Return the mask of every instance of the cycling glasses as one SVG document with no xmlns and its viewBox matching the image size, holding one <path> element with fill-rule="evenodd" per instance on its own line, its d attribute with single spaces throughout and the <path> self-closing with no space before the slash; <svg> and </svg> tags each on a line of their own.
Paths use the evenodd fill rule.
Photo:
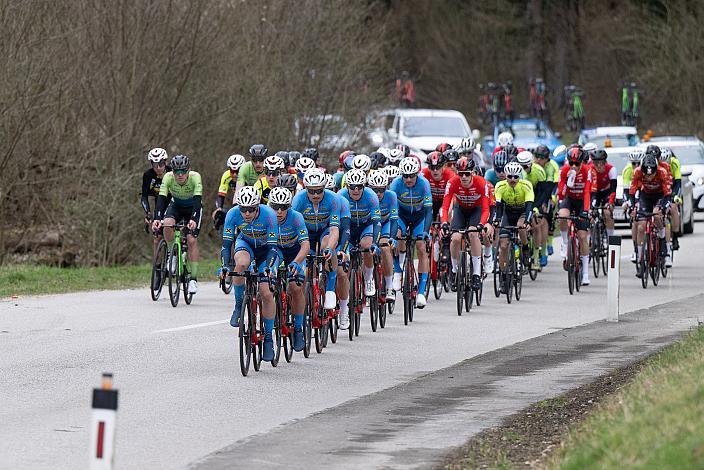
<svg viewBox="0 0 704 470">
<path fill-rule="evenodd" d="M 416 174 L 405 174 L 401 176 L 404 178 L 402 179 L 412 179 L 416 177 L 418 175 Z"/>
<path fill-rule="evenodd" d="M 581 165 L 581 161 L 569 161 L 569 165 L 572 166 L 577 166 Z"/>
<path fill-rule="evenodd" d="M 256 157 L 256 156 L 251 158 L 252 162 L 263 162 L 265 159 L 265 157 Z"/>
<path fill-rule="evenodd" d="M 245 213 L 252 213 L 256 211 L 257 207 L 255 206 L 240 206 L 240 212 L 244 214 Z"/>
<path fill-rule="evenodd" d="M 439 170 L 443 168 L 443 165 L 429 165 L 428 168 L 432 171 L 434 171 Z"/>
<path fill-rule="evenodd" d="M 323 193 L 324 192 L 324 188 L 319 188 L 321 189 L 307 189 L 307 192 L 310 194 L 315 195 L 319 195 Z"/>
<path fill-rule="evenodd" d="M 385 192 L 386 188 L 380 187 L 375 187 L 371 188 L 374 192 L 378 194 L 382 194 Z"/>
<path fill-rule="evenodd" d="M 349 185 L 348 186 L 349 190 L 359 190 L 363 189 L 364 186 L 360 184 L 351 184 Z"/>
<path fill-rule="evenodd" d="M 521 167 L 525 170 L 527 170 L 531 168 L 531 164 L 522 164 Z"/>
<path fill-rule="evenodd" d="M 166 166 L 166 162 L 165 161 L 161 161 L 159 162 L 152 162 L 151 165 L 154 168 L 160 167 L 164 167 Z"/>
<path fill-rule="evenodd" d="M 470 177 L 472 176 L 472 172 L 458 172 L 458 175 L 461 177 Z"/>
<path fill-rule="evenodd" d="M 265 171 L 266 176 L 276 176 L 276 177 L 280 176 L 281 172 L 280 170 L 269 170 Z"/>
<path fill-rule="evenodd" d="M 272 209 L 276 211 L 285 211 L 289 209 L 290 207 L 290 205 L 284 204 L 271 204 Z"/>
<path fill-rule="evenodd" d="M 518 175 L 506 175 L 506 179 L 509 180 L 517 180 L 521 177 Z"/>
<path fill-rule="evenodd" d="M 184 175 L 188 173 L 190 171 L 187 169 L 176 169 L 178 170 L 173 170 L 173 173 L 176 175 Z"/>
</svg>

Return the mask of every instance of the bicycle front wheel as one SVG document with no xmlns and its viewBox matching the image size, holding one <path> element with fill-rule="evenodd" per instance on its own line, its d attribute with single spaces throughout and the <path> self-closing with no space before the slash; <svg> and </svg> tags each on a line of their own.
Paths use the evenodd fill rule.
<svg viewBox="0 0 704 470">
<path fill-rule="evenodd" d="M 566 265 L 567 263 L 568 284 L 568 288 L 570 295 L 574 295 L 576 279 L 575 278 L 575 267 L 576 263 L 574 250 L 572 248 L 572 241 L 568 245 L 567 256 Z"/>
<path fill-rule="evenodd" d="M 153 301 L 157 301 L 163 288 L 163 286 L 166 280 L 167 272 L 166 268 L 168 256 L 168 250 L 166 242 L 162 239 L 159 243 L 157 248 L 156 255 L 153 261 L 150 287 L 151 297 Z"/>
<path fill-rule="evenodd" d="M 175 307 L 178 305 L 180 294 L 180 273 L 178 272 L 180 267 L 177 261 L 177 268 L 174 272 L 170 269 L 174 259 L 178 260 L 178 248 L 175 243 L 171 249 L 171 253 L 168 260 L 169 264 L 169 286 L 170 301 L 172 306 Z"/>
<path fill-rule="evenodd" d="M 466 265 L 466 253 L 463 249 L 460 253 L 460 256 L 457 268 L 456 277 L 456 302 L 457 312 L 458 316 L 461 316 L 463 311 L 463 303 L 465 299 L 465 291 L 468 287 L 466 284 L 466 277 L 465 273 Z"/>
<path fill-rule="evenodd" d="M 252 343 L 252 331 L 250 305 L 248 294 L 244 296 L 243 303 L 243 311 L 240 316 L 239 321 L 238 335 L 239 337 L 239 353 L 241 372 L 243 376 L 248 376 L 253 348 Z"/>
</svg>

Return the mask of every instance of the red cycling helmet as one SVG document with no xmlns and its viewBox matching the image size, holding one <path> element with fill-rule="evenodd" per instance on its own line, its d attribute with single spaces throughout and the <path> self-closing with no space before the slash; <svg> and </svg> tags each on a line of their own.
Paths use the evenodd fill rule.
<svg viewBox="0 0 704 470">
<path fill-rule="evenodd" d="M 448 143 L 444 142 L 439 144 L 438 144 L 436 148 L 436 151 L 443 153 L 447 150 L 452 148 L 452 146 Z"/>
<path fill-rule="evenodd" d="M 443 165 L 445 161 L 444 155 L 440 152 L 438 151 L 434 151 L 429 154 L 427 158 L 427 162 L 428 166 L 433 167 L 438 167 Z"/>
<path fill-rule="evenodd" d="M 457 162 L 457 171 L 460 172 L 469 172 L 474 170 L 475 168 L 475 163 L 473 159 L 465 157 L 461 157 Z"/>
<path fill-rule="evenodd" d="M 349 156 L 355 156 L 355 152 L 350 150 L 345 150 L 347 151 L 343 151 L 339 156 L 339 162 L 341 166 L 344 164 L 345 159 Z"/>
<path fill-rule="evenodd" d="M 575 145 L 568 148 L 567 152 L 567 156 L 566 158 L 568 162 L 573 163 L 581 163 L 585 161 L 587 157 L 586 153 L 581 146 Z"/>
</svg>

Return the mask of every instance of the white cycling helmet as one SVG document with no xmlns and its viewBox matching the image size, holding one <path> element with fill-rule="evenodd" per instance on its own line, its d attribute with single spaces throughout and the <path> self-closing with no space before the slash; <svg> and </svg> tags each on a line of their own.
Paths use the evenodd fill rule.
<svg viewBox="0 0 704 470">
<path fill-rule="evenodd" d="M 402 159 L 399 165 L 400 173 L 404 175 L 414 174 L 418 174 L 420 170 L 420 164 L 417 158 L 408 156 Z"/>
<path fill-rule="evenodd" d="M 246 162 L 245 157 L 239 154 L 233 154 L 228 158 L 227 162 L 227 166 L 230 170 L 234 171 L 238 171 L 242 165 Z"/>
<path fill-rule="evenodd" d="M 590 142 L 583 145 L 583 150 L 586 152 L 590 152 L 596 150 L 597 150 L 597 146 L 595 143 L 591 142 Z"/>
<path fill-rule="evenodd" d="M 389 165 L 391 166 L 387 166 L 383 169 L 387 175 L 389 181 L 391 181 L 395 178 L 399 176 L 401 174 L 400 170 L 397 166 Z"/>
<path fill-rule="evenodd" d="M 660 156 L 659 161 L 668 163 L 669 165 L 673 153 L 671 149 L 666 147 L 662 147 Z"/>
<path fill-rule="evenodd" d="M 354 157 L 352 165 L 353 169 L 359 169 L 364 171 L 368 171 L 371 167 L 371 161 L 370 157 L 364 154 L 361 154 Z"/>
<path fill-rule="evenodd" d="M 377 170 L 370 173 L 370 174 L 367 180 L 367 186 L 374 188 L 385 188 L 388 184 L 388 177 L 386 172 L 381 170 Z"/>
<path fill-rule="evenodd" d="M 497 142 L 498 146 L 503 147 L 510 145 L 513 145 L 513 136 L 510 132 L 506 131 L 504 132 L 503 132 L 498 135 Z"/>
<path fill-rule="evenodd" d="M 303 181 L 304 187 L 325 187 L 326 183 L 326 179 L 325 174 L 320 169 L 316 168 L 311 168 L 306 171 L 304 175 Z"/>
<path fill-rule="evenodd" d="M 347 186 L 354 185 L 365 185 L 367 180 L 366 173 L 363 169 L 353 169 L 346 173 L 345 177 Z"/>
<path fill-rule="evenodd" d="M 521 176 L 523 170 L 521 164 L 515 161 L 514 162 L 510 162 L 505 165 L 504 169 L 504 173 L 508 176 Z"/>
<path fill-rule="evenodd" d="M 377 151 L 378 152 L 385 156 L 385 158 L 387 162 L 390 158 L 390 149 L 386 147 L 379 147 Z"/>
<path fill-rule="evenodd" d="M 168 158 L 167 152 L 162 148 L 152 148 L 148 154 L 148 160 L 153 163 L 158 163 L 167 160 Z"/>
<path fill-rule="evenodd" d="M 311 158 L 307 157 L 302 157 L 297 160 L 295 165 L 295 169 L 300 173 L 305 174 L 308 169 L 316 168 L 316 163 Z"/>
<path fill-rule="evenodd" d="M 471 153 L 475 147 L 475 143 L 473 137 L 463 138 L 459 145 L 456 149 L 459 154 L 462 155 Z"/>
<path fill-rule="evenodd" d="M 390 149 L 389 153 L 388 162 L 391 165 L 398 165 L 398 164 L 403 157 L 404 155 L 403 151 L 397 148 L 392 148 L 394 149 Z"/>
<path fill-rule="evenodd" d="M 291 205 L 293 197 L 291 191 L 283 187 L 273 187 L 269 195 L 269 206 L 276 204 L 285 205 Z"/>
<path fill-rule="evenodd" d="M 334 190 L 335 188 L 335 181 L 334 176 L 328 173 L 325 173 L 326 184 L 325 185 L 325 189 Z"/>
<path fill-rule="evenodd" d="M 644 155 L 644 151 L 641 149 L 635 149 L 628 154 L 629 161 L 631 162 L 635 162 L 640 163 Z"/>
<path fill-rule="evenodd" d="M 516 157 L 516 162 L 522 165 L 524 165 L 529 164 L 533 162 L 533 154 L 529 151 L 520 151 Z"/>
<path fill-rule="evenodd" d="M 239 189 L 236 195 L 236 203 L 240 206 L 251 207 L 259 205 L 260 201 L 260 194 L 254 187 L 250 186 L 244 186 Z"/>
<path fill-rule="evenodd" d="M 272 156 L 268 156 L 264 161 L 264 167 L 266 171 L 270 171 L 283 170 L 285 167 L 283 159 L 280 157 L 274 155 Z"/>
</svg>

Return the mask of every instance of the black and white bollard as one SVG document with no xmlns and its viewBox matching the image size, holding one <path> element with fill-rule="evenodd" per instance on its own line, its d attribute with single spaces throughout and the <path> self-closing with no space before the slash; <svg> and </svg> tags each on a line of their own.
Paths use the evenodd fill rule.
<svg viewBox="0 0 704 470">
<path fill-rule="evenodd" d="M 607 321 L 612 322 L 618 322 L 619 318 L 619 300 L 620 278 L 621 240 L 621 236 L 608 236 L 609 243 L 608 258 L 608 281 L 607 302 L 608 308 L 607 317 Z"/>
<path fill-rule="evenodd" d="M 112 470 L 114 462 L 114 453 L 116 422 L 116 413 L 118 402 L 118 391 L 112 388 L 112 379 L 113 377 L 111 373 L 103 373 L 102 378 L 101 388 L 97 389 L 93 389 L 92 404 L 91 441 L 90 454 L 90 470 Z"/>
</svg>

